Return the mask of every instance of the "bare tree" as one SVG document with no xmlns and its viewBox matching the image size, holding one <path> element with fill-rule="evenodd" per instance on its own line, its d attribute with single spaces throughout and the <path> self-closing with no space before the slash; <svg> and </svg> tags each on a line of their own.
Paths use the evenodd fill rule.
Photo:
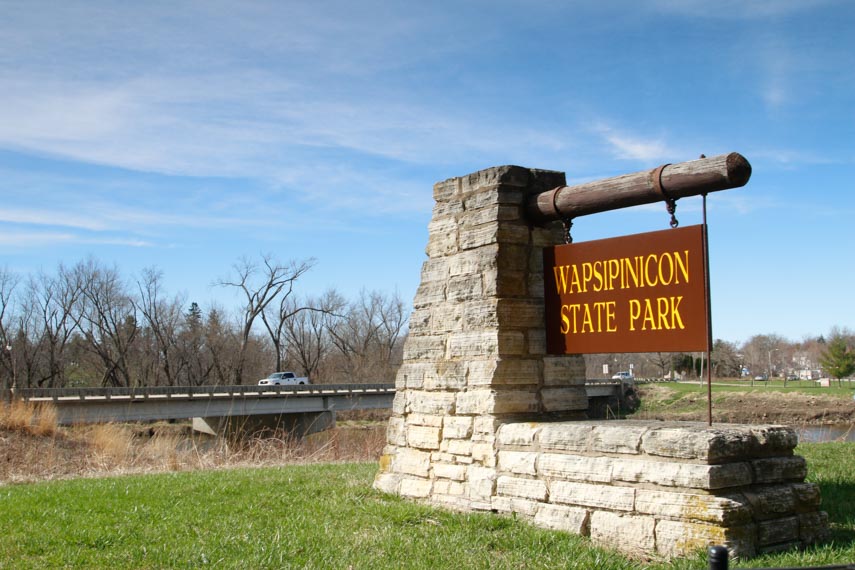
<svg viewBox="0 0 855 570">
<path fill-rule="evenodd" d="M 234 370 L 234 383 L 242 384 L 248 346 L 255 321 L 274 300 L 282 294 L 289 295 L 297 279 L 314 266 L 315 261 L 310 259 L 297 262 L 292 260 L 285 264 L 280 263 L 269 255 L 264 255 L 260 263 L 244 257 L 234 264 L 232 276 L 219 280 L 218 285 L 237 288 L 244 296 L 245 302 L 240 319 L 240 331 L 238 356 Z"/>
<path fill-rule="evenodd" d="M 329 330 L 331 325 L 346 304 L 343 298 L 335 290 L 328 290 L 320 299 L 308 298 L 302 304 L 291 298 L 286 312 L 290 317 L 282 321 L 281 326 L 287 346 L 287 358 L 295 362 L 302 373 L 313 379 L 325 357 L 329 354 L 333 346 L 331 342 Z M 280 354 L 277 354 L 277 369 L 281 369 Z M 280 350 L 277 344 L 277 352 Z"/>
<path fill-rule="evenodd" d="M 16 386 L 16 374 L 15 357 L 13 353 L 13 342 L 18 333 L 13 329 L 14 317 L 13 313 L 14 305 L 14 293 L 19 281 L 18 276 L 3 267 L 0 271 L 0 363 L 2 363 L 2 389 L 7 390 Z"/>
<path fill-rule="evenodd" d="M 72 311 L 81 293 L 81 285 L 78 274 L 60 265 L 55 276 L 41 274 L 29 283 L 29 302 L 40 323 L 40 338 L 38 342 L 44 353 L 45 362 L 42 369 L 41 376 L 37 381 L 38 386 L 61 387 L 65 385 L 65 371 L 66 365 L 65 350 L 76 328 L 72 315 Z"/>
<path fill-rule="evenodd" d="M 183 304 L 183 300 L 177 297 L 170 300 L 162 299 L 162 272 L 152 268 L 146 268 L 137 282 L 139 294 L 136 306 L 144 318 L 156 345 L 156 358 L 164 377 L 164 383 L 168 385 L 176 385 L 182 368 L 186 363 L 178 357 L 179 337 L 181 322 L 183 318 L 181 308 Z"/>
<path fill-rule="evenodd" d="M 133 385 L 128 358 L 132 344 L 138 332 L 136 308 L 120 279 L 117 269 L 103 267 L 96 260 L 91 259 L 78 264 L 74 269 L 81 284 L 81 292 L 74 315 L 76 324 L 87 341 L 86 345 L 92 354 L 100 360 L 102 371 L 101 385 L 124 386 Z"/>
<path fill-rule="evenodd" d="M 393 356 L 408 319 L 403 303 L 397 294 L 387 297 L 382 293 L 376 291 L 369 293 L 362 291 L 359 298 L 349 306 L 344 316 L 328 327 L 333 342 L 344 358 L 345 371 L 350 381 L 356 381 L 384 379 L 391 375 L 394 365 Z"/>
</svg>

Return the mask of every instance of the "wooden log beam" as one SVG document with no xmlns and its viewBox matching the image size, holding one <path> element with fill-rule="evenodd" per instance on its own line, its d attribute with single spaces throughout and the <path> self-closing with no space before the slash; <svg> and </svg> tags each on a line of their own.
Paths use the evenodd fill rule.
<svg viewBox="0 0 855 570">
<path fill-rule="evenodd" d="M 751 174 L 751 166 L 745 157 L 734 152 L 729 154 L 662 166 L 654 169 L 590 182 L 574 186 L 563 186 L 532 196 L 527 203 L 527 217 L 534 223 L 539 224 L 627 207 L 698 195 L 716 191 L 740 187 L 747 183 Z"/>
</svg>

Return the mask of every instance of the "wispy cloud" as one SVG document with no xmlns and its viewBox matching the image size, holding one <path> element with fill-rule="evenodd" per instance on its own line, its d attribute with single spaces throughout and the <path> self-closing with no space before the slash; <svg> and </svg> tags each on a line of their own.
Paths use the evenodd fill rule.
<svg viewBox="0 0 855 570">
<path fill-rule="evenodd" d="M 676 154 L 669 146 L 662 137 L 652 138 L 644 138 L 618 130 L 604 123 L 599 123 L 592 126 L 591 130 L 607 144 L 611 152 L 616 158 L 648 162 L 662 160 L 672 157 Z"/>
<path fill-rule="evenodd" d="M 726 19 L 749 19 L 753 20 L 794 14 L 811 10 L 823 5 L 833 4 L 836 0 L 719 0 L 713 4 L 703 0 L 653 0 L 652 7 L 665 12 L 703 18 Z"/>
</svg>

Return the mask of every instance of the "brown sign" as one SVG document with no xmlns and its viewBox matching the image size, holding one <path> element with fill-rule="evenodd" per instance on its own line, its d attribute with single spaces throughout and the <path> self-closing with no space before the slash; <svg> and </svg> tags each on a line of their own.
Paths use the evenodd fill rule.
<svg viewBox="0 0 855 570">
<path fill-rule="evenodd" d="M 687 352 L 707 350 L 709 339 L 705 294 L 706 266 L 703 242 L 703 225 L 551 247 L 544 250 L 544 269 L 547 348 L 550 354 L 616 353 L 628 352 Z"/>
</svg>

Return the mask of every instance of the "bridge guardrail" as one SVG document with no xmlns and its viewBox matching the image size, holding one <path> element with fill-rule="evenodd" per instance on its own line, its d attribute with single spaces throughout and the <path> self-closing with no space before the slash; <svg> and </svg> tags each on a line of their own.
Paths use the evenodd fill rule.
<svg viewBox="0 0 855 570">
<path fill-rule="evenodd" d="M 230 397 L 247 395 L 286 394 L 303 396 L 320 395 L 372 393 L 387 393 L 394 392 L 396 386 L 392 383 L 380 384 L 330 384 L 275 386 L 241 385 L 193 386 L 115 387 L 95 388 L 91 387 L 77 388 L 29 388 L 15 390 L 15 396 L 25 400 L 94 399 L 111 399 L 115 397 L 127 399 L 147 399 L 152 397 L 179 398 L 192 398 L 196 396 L 213 397 Z"/>
</svg>

